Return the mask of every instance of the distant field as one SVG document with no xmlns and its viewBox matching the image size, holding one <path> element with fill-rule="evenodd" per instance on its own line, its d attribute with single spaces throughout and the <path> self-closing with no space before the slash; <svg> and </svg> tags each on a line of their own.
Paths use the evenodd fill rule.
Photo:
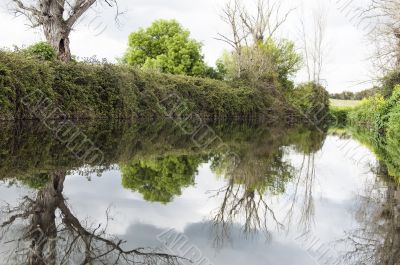
<svg viewBox="0 0 400 265">
<path fill-rule="evenodd" d="M 358 100 L 344 100 L 330 99 L 331 106 L 342 107 L 353 107 L 357 105 L 362 101 Z"/>
</svg>

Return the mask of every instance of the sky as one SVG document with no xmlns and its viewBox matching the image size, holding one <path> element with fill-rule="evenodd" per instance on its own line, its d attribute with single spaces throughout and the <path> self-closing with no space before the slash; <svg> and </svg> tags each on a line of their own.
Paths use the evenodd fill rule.
<svg viewBox="0 0 400 265">
<path fill-rule="evenodd" d="M 110 61 L 114 61 L 124 53 L 127 47 L 128 34 L 142 27 L 148 27 L 155 19 L 176 19 L 186 28 L 190 30 L 192 38 L 203 43 L 203 53 L 208 64 L 213 65 L 225 50 L 230 50 L 228 45 L 215 39 L 218 33 L 228 33 L 229 29 L 222 21 L 220 17 L 222 5 L 228 0 L 119 0 L 119 5 L 124 14 L 119 17 L 120 22 L 116 24 L 114 18 L 115 10 L 106 6 L 92 10 L 81 19 L 70 36 L 71 48 L 73 54 L 81 57 L 91 57 L 95 55 L 99 58 L 106 58 Z M 353 19 L 359 0 L 305 0 L 291 1 L 287 0 L 286 7 L 295 9 L 280 32 L 280 36 L 294 41 L 300 52 L 300 18 L 303 18 L 310 33 L 312 29 L 309 22 L 313 11 L 322 7 L 325 11 L 327 23 L 326 31 L 325 56 L 322 78 L 329 92 L 334 93 L 344 91 L 359 91 L 370 87 L 372 85 L 368 81 L 374 78 L 372 68 L 368 59 L 372 52 L 371 44 L 367 39 L 368 29 L 366 25 L 361 25 Z M 26 46 L 45 39 L 40 30 L 30 28 L 27 21 L 21 17 L 15 17 L 9 11 L 7 7 L 9 0 L 0 0 L 0 47 Z M 307 81 L 304 69 L 294 77 L 296 83 Z M 250 4 L 251 0 L 243 2 Z"/>
</svg>

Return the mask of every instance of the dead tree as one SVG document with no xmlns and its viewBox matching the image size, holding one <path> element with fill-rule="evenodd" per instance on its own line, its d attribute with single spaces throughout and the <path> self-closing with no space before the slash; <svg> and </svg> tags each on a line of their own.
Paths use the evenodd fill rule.
<svg viewBox="0 0 400 265">
<path fill-rule="evenodd" d="M 360 20 L 360 25 L 368 25 L 367 31 L 368 37 L 370 37 L 372 42 L 376 45 L 376 53 L 374 57 L 374 61 L 379 70 L 384 73 L 386 72 L 400 67 L 400 12 L 399 14 L 400 6 L 400 1 L 396 0 L 370 0 L 368 5 L 365 7 L 361 7 L 357 9 L 359 13 Z"/>
<path fill-rule="evenodd" d="M 32 28 L 41 27 L 47 41 L 54 49 L 57 53 L 58 57 L 61 61 L 67 62 L 71 59 L 70 42 L 69 36 L 74 27 L 83 14 L 96 5 L 100 5 L 105 4 L 116 9 L 116 19 L 120 13 L 118 9 L 117 0 L 36 0 L 32 1 L 26 0 L 11 0 L 11 11 L 16 15 L 23 15 L 29 20 Z"/>
<path fill-rule="evenodd" d="M 302 17 L 300 21 L 301 29 L 301 35 L 300 37 L 302 45 L 304 66 L 305 66 L 309 82 L 313 82 L 316 84 L 321 84 L 321 77 L 324 67 L 326 52 L 327 48 L 326 43 L 326 36 L 327 16 L 327 12 L 322 6 L 312 11 L 312 20 L 308 24 Z M 307 24 L 313 25 L 311 30 L 307 29 Z"/>
<path fill-rule="evenodd" d="M 263 43 L 267 40 L 273 38 L 276 33 L 281 27 L 287 19 L 292 10 L 286 11 L 282 11 L 282 1 L 264 0 L 257 0 L 256 5 L 256 12 L 251 12 L 247 7 L 242 4 L 241 0 L 232 0 L 223 7 L 221 18 L 229 27 L 230 31 L 229 35 L 219 33 L 216 39 L 224 42 L 230 45 L 234 50 L 234 56 L 237 66 L 237 78 L 241 77 L 242 72 L 245 67 L 243 64 L 246 60 L 242 57 L 250 55 L 248 48 L 257 48 L 258 44 Z M 247 48 L 247 55 L 243 54 L 243 48 Z"/>
</svg>

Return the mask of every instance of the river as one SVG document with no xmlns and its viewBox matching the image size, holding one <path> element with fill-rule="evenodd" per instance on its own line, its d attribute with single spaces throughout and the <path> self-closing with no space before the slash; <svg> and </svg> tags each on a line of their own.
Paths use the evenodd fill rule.
<svg viewBox="0 0 400 265">
<path fill-rule="evenodd" d="M 87 122 L 45 125 L 32 122 L 2 125 L 0 136 L 0 199 L 1 203 L 0 234 L 0 264 L 135 264 L 166 264 L 233 265 L 252 264 L 256 265 L 361 264 L 399 264 L 400 257 L 399 214 L 400 189 L 388 175 L 387 170 L 366 147 L 348 135 L 340 135 L 315 128 L 275 126 L 249 123 L 239 125 L 223 123 L 205 125 L 202 131 L 194 133 L 171 122 L 119 122 L 88 123 Z"/>
</svg>

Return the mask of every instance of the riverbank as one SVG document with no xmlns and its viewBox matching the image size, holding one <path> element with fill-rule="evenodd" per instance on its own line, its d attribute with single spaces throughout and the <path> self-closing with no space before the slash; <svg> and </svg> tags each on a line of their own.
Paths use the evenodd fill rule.
<svg viewBox="0 0 400 265">
<path fill-rule="evenodd" d="M 389 174 L 400 182 L 400 92 L 400 86 L 397 86 L 390 98 L 385 99 L 380 95 L 363 100 L 360 104 L 354 107 L 331 107 L 330 112 L 336 127 L 344 127 L 357 139 L 372 150 L 376 154 L 378 159 L 383 162 L 387 167 Z"/>
</svg>

